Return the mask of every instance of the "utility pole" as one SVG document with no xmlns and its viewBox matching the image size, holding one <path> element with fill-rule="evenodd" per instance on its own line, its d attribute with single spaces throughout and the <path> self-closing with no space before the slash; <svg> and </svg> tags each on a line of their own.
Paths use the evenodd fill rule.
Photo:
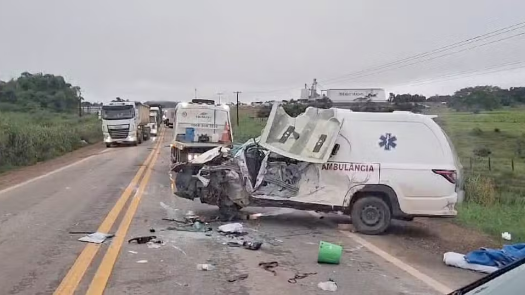
<svg viewBox="0 0 525 295">
<path fill-rule="evenodd" d="M 81 103 L 82 103 L 81 91 L 82 90 L 78 89 L 79 105 L 79 110 L 78 108 L 79 116 L 80 117 L 82 117 L 82 107 Z"/>
<path fill-rule="evenodd" d="M 236 114 L 237 126 L 239 126 L 239 94 L 243 92 L 237 91 L 236 92 L 232 92 L 236 94 L 236 103 L 237 101 L 236 108 Z"/>
<path fill-rule="evenodd" d="M 222 92 L 218 92 L 217 94 L 219 97 L 219 104 L 221 104 L 221 101 L 223 93 Z"/>
<path fill-rule="evenodd" d="M 195 88 L 194 91 L 194 97 L 196 100 L 197 96 L 197 88 Z"/>
</svg>

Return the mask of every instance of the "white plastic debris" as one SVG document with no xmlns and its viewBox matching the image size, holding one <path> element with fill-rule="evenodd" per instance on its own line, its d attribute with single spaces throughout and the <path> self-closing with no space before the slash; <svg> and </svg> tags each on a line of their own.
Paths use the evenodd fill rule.
<svg viewBox="0 0 525 295">
<path fill-rule="evenodd" d="M 113 234 L 109 234 L 98 232 L 96 232 L 85 236 L 78 239 L 79 241 L 93 243 L 100 244 L 104 242 L 107 238 L 110 238 L 114 236 Z"/>
<path fill-rule="evenodd" d="M 143 263 L 148 263 L 148 260 L 140 260 L 135 263 L 145 264 Z"/>
<path fill-rule="evenodd" d="M 157 249 L 164 245 L 165 244 L 164 242 L 150 241 L 151 242 L 147 242 L 147 247 L 150 249 Z"/>
<path fill-rule="evenodd" d="M 496 267 L 488 266 L 477 264 L 470 263 L 466 261 L 464 255 L 459 253 L 453 252 L 446 252 L 443 257 L 443 260 L 446 265 L 460 268 L 479 272 L 486 273 L 491 273 L 499 269 Z"/>
<path fill-rule="evenodd" d="M 318 283 L 318 288 L 319 288 L 325 291 L 329 291 L 333 292 L 337 291 L 337 284 L 333 281 L 324 281 L 326 282 L 322 282 Z"/>
<path fill-rule="evenodd" d="M 132 250 L 128 251 L 129 253 L 134 254 L 138 254 L 138 252 L 137 251 L 133 251 Z"/>
<path fill-rule="evenodd" d="M 211 271 L 215 269 L 215 266 L 211 264 L 197 264 L 197 270 L 207 271 Z"/>
<path fill-rule="evenodd" d="M 511 234 L 509 232 L 505 232 L 501 234 L 502 239 L 509 241 L 512 239 Z"/>
<path fill-rule="evenodd" d="M 219 226 L 218 229 L 219 232 L 228 233 L 242 233 L 244 232 L 243 225 L 240 223 L 229 223 L 231 224 L 227 224 Z"/>
</svg>

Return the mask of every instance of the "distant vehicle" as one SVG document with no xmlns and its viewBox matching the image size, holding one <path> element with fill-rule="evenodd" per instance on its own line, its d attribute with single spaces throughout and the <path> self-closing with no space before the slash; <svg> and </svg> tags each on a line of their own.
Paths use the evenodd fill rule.
<svg viewBox="0 0 525 295">
<path fill-rule="evenodd" d="M 149 125 L 151 135 L 153 136 L 157 136 L 158 132 L 158 129 L 159 125 L 157 120 L 158 116 L 157 117 L 157 112 L 154 112 L 150 111 L 149 120 L 148 127 Z"/>
<path fill-rule="evenodd" d="M 194 100 L 190 103 L 184 102 L 178 104 L 175 110 L 175 114 L 173 123 L 174 135 L 171 147 L 171 159 L 172 163 L 183 163 L 188 161 L 209 150 L 218 146 L 232 146 L 232 137 L 230 117 L 230 108 L 226 105 L 215 105 L 213 101 Z"/>
<path fill-rule="evenodd" d="M 357 231 L 367 234 L 381 234 L 389 227 L 392 219 L 411 220 L 415 217 L 452 217 L 456 215 L 455 205 L 463 195 L 461 179 L 461 165 L 450 140 L 432 117 L 408 112 L 378 113 L 353 112 L 346 109 L 320 109 L 309 107 L 303 114 L 291 118 L 282 107 L 274 105 L 262 135 L 245 143 L 235 154 L 228 154 L 227 149 L 216 148 L 186 163 L 172 167 L 172 183 L 176 188 L 176 196 L 190 199 L 199 198 L 201 202 L 219 206 L 221 212 L 232 212 L 246 206 L 287 207 L 298 209 L 345 213 L 351 216 L 353 224 Z"/>
<path fill-rule="evenodd" d="M 102 125 L 102 129 L 106 146 L 109 147 L 113 144 L 120 144 L 120 143 L 136 145 L 142 143 L 143 140 L 148 140 L 150 136 L 150 127 L 148 126 L 149 120 L 150 107 L 139 102 L 111 102 L 108 104 L 104 104 L 101 111 Z"/>
<path fill-rule="evenodd" d="M 162 116 L 162 112 L 160 108 L 158 107 L 150 107 L 150 115 L 153 114 L 154 114 L 156 118 L 155 121 L 157 124 L 157 128 L 160 127 Z"/>
<path fill-rule="evenodd" d="M 176 112 L 176 108 L 166 108 L 168 109 L 164 109 L 164 123 L 166 127 L 173 128 L 174 121 Z"/>
</svg>

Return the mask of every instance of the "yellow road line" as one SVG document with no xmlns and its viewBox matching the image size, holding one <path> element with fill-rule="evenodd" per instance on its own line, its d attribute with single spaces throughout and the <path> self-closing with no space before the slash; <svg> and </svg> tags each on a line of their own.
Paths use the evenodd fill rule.
<svg viewBox="0 0 525 295">
<path fill-rule="evenodd" d="M 100 244 L 88 244 L 77 258 L 75 262 L 61 282 L 53 294 L 60 295 L 73 294 L 100 247 Z M 147 167 L 153 158 L 157 149 L 159 149 L 164 133 L 163 133 L 144 163 L 120 197 L 99 227 L 97 231 L 107 233 L 109 232 L 132 193 Z"/>
<path fill-rule="evenodd" d="M 126 213 L 122 220 L 114 238 L 99 267 L 92 281 L 86 294 L 88 295 L 103 294 L 108 281 L 113 269 L 121 248 L 125 240 L 126 235 L 139 205 L 143 194 L 148 183 L 156 161 L 160 152 L 160 148 L 155 155 L 152 162 L 148 166 L 146 173 L 140 184 L 139 189 L 131 201 Z"/>
</svg>

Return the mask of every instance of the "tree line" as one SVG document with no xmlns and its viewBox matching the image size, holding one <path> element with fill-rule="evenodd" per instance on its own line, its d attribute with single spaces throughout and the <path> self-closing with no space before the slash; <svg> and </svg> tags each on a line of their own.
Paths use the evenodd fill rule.
<svg viewBox="0 0 525 295">
<path fill-rule="evenodd" d="M 35 74 L 24 72 L 18 78 L 7 81 L 0 81 L 0 110 L 7 111 L 22 111 L 26 112 L 31 110 L 46 109 L 57 112 L 74 112 L 78 110 L 79 104 L 83 100 L 80 87 L 71 85 L 61 76 L 57 76 L 50 74 L 37 73 Z"/>
</svg>

